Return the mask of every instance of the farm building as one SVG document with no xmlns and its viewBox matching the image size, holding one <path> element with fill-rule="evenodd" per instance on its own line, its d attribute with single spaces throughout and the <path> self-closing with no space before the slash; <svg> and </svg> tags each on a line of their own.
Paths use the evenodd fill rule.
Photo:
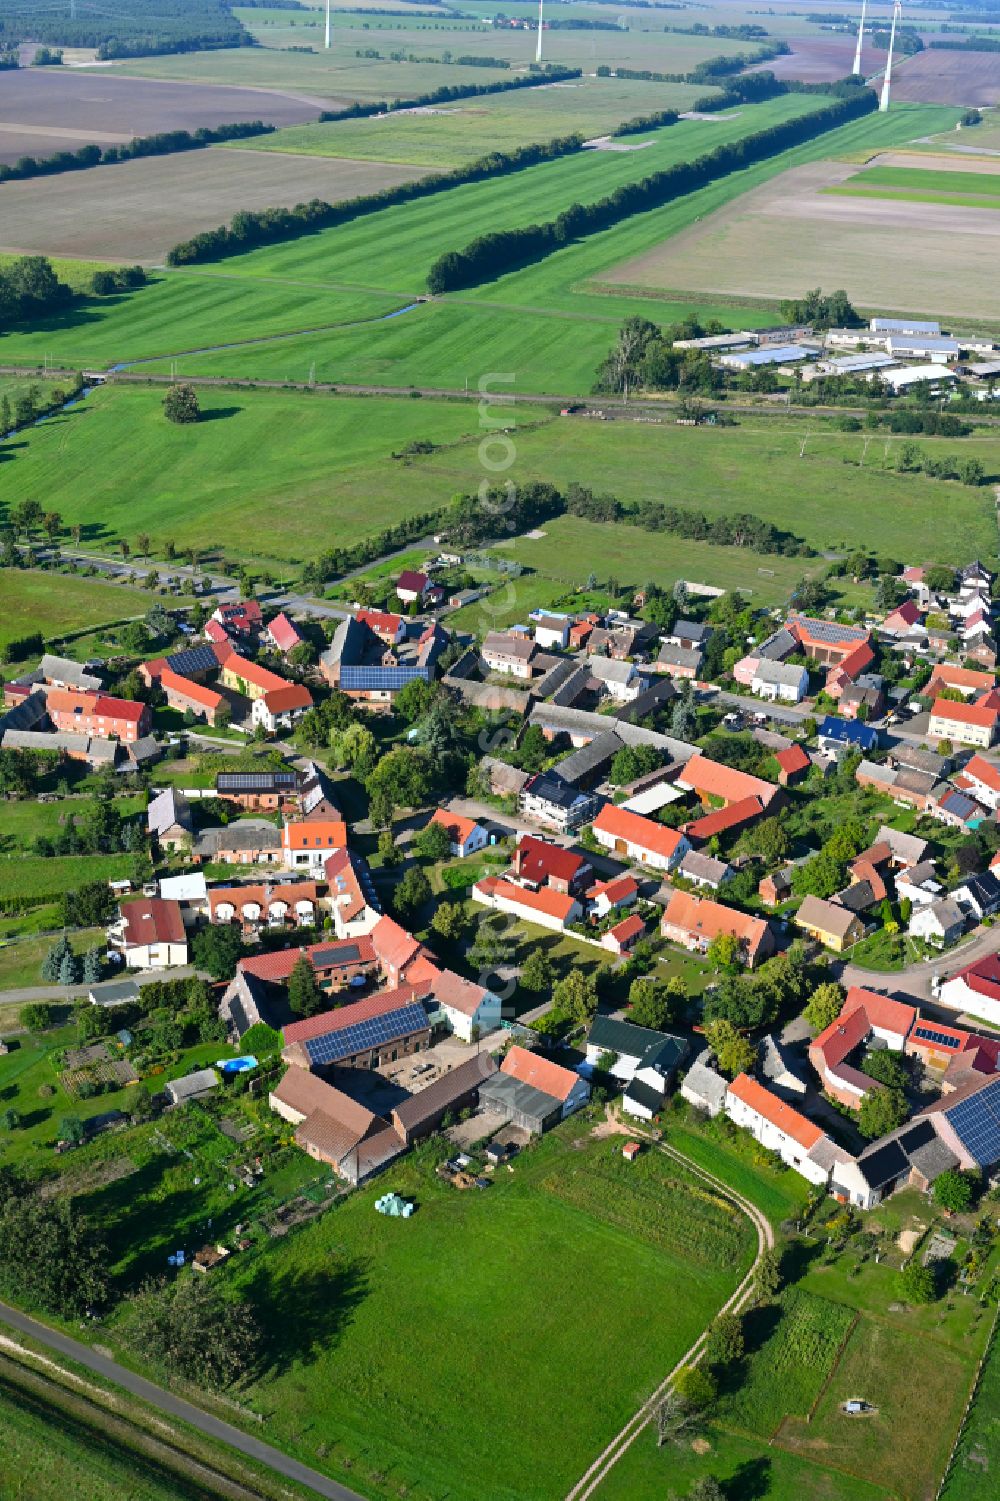
<svg viewBox="0 0 1000 1501">
<path fill-rule="evenodd" d="M 794 363 L 814 357 L 816 351 L 812 348 L 794 344 L 780 344 L 752 350 L 724 354 L 719 357 L 718 363 L 725 368 L 740 371 L 770 366 L 779 366 Z"/>
<path fill-rule="evenodd" d="M 480 1100 L 492 1110 L 504 1115 L 508 1121 L 538 1135 L 582 1107 L 590 1097 L 590 1084 L 576 1073 L 526 1050 L 515 1044 L 508 1052 L 499 1071 L 480 1087 Z"/>
</svg>

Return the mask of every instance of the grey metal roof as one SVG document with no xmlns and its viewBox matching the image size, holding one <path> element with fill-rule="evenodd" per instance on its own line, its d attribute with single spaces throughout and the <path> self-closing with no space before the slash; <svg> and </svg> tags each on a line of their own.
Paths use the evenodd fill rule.
<svg viewBox="0 0 1000 1501">
<path fill-rule="evenodd" d="M 729 869 L 728 862 L 691 849 L 685 854 L 678 868 L 679 874 L 686 878 L 721 884 Z"/>
<path fill-rule="evenodd" d="M 99 691 L 103 685 L 101 679 L 92 673 L 88 673 L 80 663 L 52 654 L 44 653 L 39 664 L 39 671 L 45 680 L 53 679 L 83 691 Z"/>
<path fill-rule="evenodd" d="M 281 834 L 275 826 L 262 819 L 238 820 L 227 827 L 214 827 L 203 830 L 194 847 L 194 852 L 200 855 L 214 855 L 221 849 L 237 851 L 259 849 L 279 849 L 281 845 Z"/>
<path fill-rule="evenodd" d="M 177 1102 L 193 1098 L 216 1087 L 220 1081 L 214 1068 L 205 1068 L 165 1084 L 165 1091 Z"/>
<path fill-rule="evenodd" d="M 531 1085 L 520 1081 L 499 1070 L 480 1086 L 480 1101 L 495 1104 L 501 1108 L 515 1112 L 535 1121 L 540 1125 L 554 1114 L 561 1113 L 562 1102 Z"/>
<path fill-rule="evenodd" d="M 623 748 L 624 742 L 613 730 L 603 735 L 599 735 L 587 745 L 582 747 L 557 764 L 558 775 L 567 783 L 574 785 L 586 777 L 610 764 L 619 750 Z"/>
<path fill-rule="evenodd" d="M 529 722 L 556 732 L 562 732 L 574 737 L 593 736 L 613 729 L 627 745 L 649 744 L 664 751 L 671 760 L 686 763 L 696 753 L 696 747 L 673 737 L 659 733 L 631 723 L 621 714 L 605 715 L 558 706 L 551 703 L 537 703 L 530 709 Z"/>
<path fill-rule="evenodd" d="M 804 669 L 800 666 L 767 658 L 762 658 L 754 674 L 755 679 L 765 683 L 772 683 L 777 685 L 798 686 L 802 680 Z"/>
<path fill-rule="evenodd" d="M 552 702 L 555 706 L 570 707 L 585 692 L 590 681 L 590 673 L 586 667 L 571 665 L 572 669 L 560 682 L 555 692 L 551 694 Z M 550 673 L 537 684 L 540 697 L 550 696 L 543 690 L 551 675 Z"/>
<path fill-rule="evenodd" d="M 160 836 L 176 824 L 190 833 L 192 827 L 192 819 L 190 805 L 185 795 L 179 790 L 169 786 L 152 799 L 147 809 L 147 829 L 150 834 Z"/>
<path fill-rule="evenodd" d="M 627 1021 L 604 1015 L 595 1015 L 587 1040 L 588 1044 L 617 1054 L 640 1059 L 652 1046 L 665 1040 L 665 1034 L 635 1025 Z"/>
<path fill-rule="evenodd" d="M 703 659 L 704 654 L 699 645 L 693 648 L 686 648 L 669 642 L 662 645 L 657 658 L 657 662 L 664 665 L 689 668 L 696 671 Z"/>
<path fill-rule="evenodd" d="M 683 1089 L 688 1090 L 708 1106 L 715 1109 L 721 1109 L 724 1103 L 728 1082 L 709 1065 L 710 1051 L 706 1049 L 697 1056 L 684 1078 Z"/>
</svg>

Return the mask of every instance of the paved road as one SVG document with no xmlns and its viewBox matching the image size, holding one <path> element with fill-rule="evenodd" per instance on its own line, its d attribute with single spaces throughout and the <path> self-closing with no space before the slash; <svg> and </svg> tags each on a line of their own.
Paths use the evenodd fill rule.
<svg viewBox="0 0 1000 1501">
<path fill-rule="evenodd" d="M 657 1407 L 682 1368 L 697 1363 L 703 1357 L 710 1325 L 700 1335 L 663 1381 L 567 1494 L 566 1501 L 587 1501 L 603 1483 L 609 1473 L 653 1419 Z M 758 1244 L 753 1263 L 736 1290 L 719 1311 L 739 1313 L 753 1298 L 753 1281 L 758 1262 L 764 1251 L 774 1247 L 774 1234 L 769 1221 L 757 1206 L 673 1147 L 662 1143 L 656 1149 L 676 1161 L 738 1206 L 751 1221 L 757 1233 Z M 630 1127 L 629 1134 L 645 1134 Z"/>
<path fill-rule="evenodd" d="M 43 1000 L 70 1000 L 86 998 L 92 989 L 96 994 L 109 985 L 115 984 L 126 978 L 133 979 L 140 983 L 147 983 L 162 979 L 185 979 L 200 973 L 194 966 L 188 965 L 164 969 L 140 971 L 122 969 L 118 975 L 94 985 L 82 984 L 63 986 L 55 984 L 21 987 L 0 990 L 0 1004 L 5 1004 Z M 210 979 L 206 972 L 201 972 L 203 978 Z"/>
<path fill-rule="evenodd" d="M 211 1438 L 222 1442 L 330 1501 L 363 1501 L 355 1492 L 293 1459 L 276 1449 L 121 1366 L 115 1361 L 99 1354 L 88 1346 L 43 1324 L 0 1302 L 0 1321 L 37 1341 L 47 1348 L 73 1360 L 170 1416 L 185 1422 Z"/>
<path fill-rule="evenodd" d="M 934 976 L 944 977 L 952 975 L 965 966 L 984 957 L 1000 952 L 1000 925 L 989 928 L 978 928 L 966 941 L 944 954 L 895 972 L 881 973 L 847 963 L 841 969 L 840 980 L 843 985 L 857 985 L 884 990 L 904 992 L 927 1001 L 931 1000 L 931 981 Z M 962 1019 L 948 1008 L 933 1005 L 922 1008 L 929 1012 L 936 1010 L 939 1017 L 949 1019 L 953 1023 Z"/>
</svg>

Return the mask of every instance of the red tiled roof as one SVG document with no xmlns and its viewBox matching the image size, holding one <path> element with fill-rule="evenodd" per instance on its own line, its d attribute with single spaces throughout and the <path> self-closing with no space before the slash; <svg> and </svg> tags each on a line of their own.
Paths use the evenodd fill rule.
<svg viewBox="0 0 1000 1501">
<path fill-rule="evenodd" d="M 891 622 L 898 622 L 907 626 L 915 624 L 920 617 L 921 611 L 915 600 L 908 598 L 886 615 L 885 624 L 887 628 Z"/>
<path fill-rule="evenodd" d="M 821 1054 L 827 1067 L 834 1068 L 861 1044 L 871 1031 L 871 1024 L 863 1007 L 848 1012 L 844 1009 L 830 1025 L 819 1034 L 811 1046 Z"/>
<path fill-rule="evenodd" d="M 464 845 L 478 827 L 476 821 L 454 812 L 438 807 L 427 825 L 438 824 L 445 828 L 451 842 L 458 845 Z"/>
<path fill-rule="evenodd" d="M 630 876 L 624 874 L 606 881 L 598 882 L 588 890 L 587 897 L 591 900 L 595 900 L 603 894 L 613 906 L 638 893 L 638 883 Z"/>
<path fill-rule="evenodd" d="M 780 768 L 787 774 L 792 774 L 807 769 L 811 764 L 808 756 L 801 745 L 796 744 L 778 752 L 775 758 Z"/>
<path fill-rule="evenodd" d="M 342 941 L 324 942 L 305 947 L 296 947 L 257 955 L 241 960 L 238 967 L 258 979 L 273 983 L 280 983 L 288 979 L 300 955 L 305 954 L 316 969 L 316 954 L 322 952 L 324 961 L 319 967 L 319 972 L 345 965 L 358 964 L 375 965 L 376 953 L 369 937 L 361 937 Z"/>
<path fill-rule="evenodd" d="M 528 913 L 539 912 L 565 923 L 576 904 L 574 898 L 543 885 L 537 892 L 501 879 L 487 878 L 477 884 L 481 890 L 522 908 Z"/>
<path fill-rule="evenodd" d="M 267 630 L 278 649 L 284 652 L 289 651 L 302 641 L 302 637 L 294 624 L 286 614 L 281 612 L 269 622 Z"/>
<path fill-rule="evenodd" d="M 160 683 L 165 692 L 170 691 L 183 695 L 213 711 L 217 710 L 224 701 L 221 695 L 213 690 L 180 675 L 165 666 L 159 675 Z"/>
<path fill-rule="evenodd" d="M 982 693 L 994 688 L 995 680 L 994 674 L 985 673 L 946 663 L 938 663 L 934 668 L 924 692 L 929 696 L 938 686 L 954 688 L 972 693 Z"/>
<path fill-rule="evenodd" d="M 158 898 L 141 898 L 121 905 L 120 910 L 125 924 L 124 939 L 127 946 L 142 946 L 159 943 L 185 943 L 185 933 L 180 905 L 177 901 Z"/>
<path fill-rule="evenodd" d="M 985 786 L 995 791 L 1000 791 L 1000 768 L 978 754 L 973 756 L 964 768 L 965 777 L 973 778 Z"/>
<path fill-rule="evenodd" d="M 678 780 L 694 789 L 703 800 L 709 797 L 719 797 L 729 804 L 756 795 L 765 807 L 779 790 L 775 785 L 765 780 L 714 761 L 699 753 L 691 758 L 680 773 Z"/>
<path fill-rule="evenodd" d="M 580 1078 L 576 1073 L 526 1050 L 518 1045 L 513 1045 L 509 1050 L 501 1066 L 501 1072 L 531 1086 L 552 1097 L 564 1102 L 578 1083 Z"/>
<path fill-rule="evenodd" d="M 531 835 L 525 834 L 520 838 L 516 851 L 515 866 L 520 877 L 542 884 L 553 878 L 570 882 L 574 879 L 586 863 L 584 858 L 567 849 Z"/>
<path fill-rule="evenodd" d="M 397 580 L 397 591 L 401 589 L 410 592 L 423 593 L 427 587 L 429 581 L 427 575 L 421 572 L 410 570 L 403 570 Z"/>
<path fill-rule="evenodd" d="M 433 993 L 442 1004 L 470 1017 L 474 1016 L 487 993 L 483 987 L 462 977 L 448 969 L 443 969 L 432 982 Z"/>
<path fill-rule="evenodd" d="M 645 930 L 644 920 L 637 914 L 633 914 L 609 930 L 613 938 L 621 945 L 642 934 Z"/>
<path fill-rule="evenodd" d="M 396 613 L 365 608 L 359 608 L 356 612 L 356 619 L 367 626 L 378 635 L 386 634 L 392 636 L 397 634 L 403 622 L 403 617 Z"/>
<path fill-rule="evenodd" d="M 672 858 L 682 841 L 682 835 L 676 830 L 611 803 L 606 803 L 592 824 L 594 830 L 616 840 L 620 839 L 640 850 L 647 850 L 663 858 Z"/>
<path fill-rule="evenodd" d="M 204 626 L 204 635 L 213 643 L 219 645 L 227 644 L 229 640 L 227 632 L 221 623 L 211 618 Z"/>
<path fill-rule="evenodd" d="M 732 934 L 746 944 L 750 955 L 754 953 L 768 932 L 768 924 L 762 919 L 681 890 L 673 890 L 663 916 L 663 924 L 673 926 L 710 940 L 723 933 Z"/>
<path fill-rule="evenodd" d="M 807 1151 L 819 1142 L 824 1134 L 821 1129 L 746 1074 L 742 1072 L 728 1087 L 728 1093 L 738 1099 Z"/>
<path fill-rule="evenodd" d="M 286 680 L 258 664 L 231 652 L 225 659 L 223 665 L 225 669 L 247 682 L 265 690 L 276 690 L 287 686 Z"/>
<path fill-rule="evenodd" d="M 931 717 L 944 721 L 980 727 L 992 728 L 997 722 L 997 711 L 980 705 L 937 698 L 931 710 Z"/>
<path fill-rule="evenodd" d="M 302 684 L 288 683 L 279 688 L 268 690 L 263 697 L 264 704 L 272 714 L 280 714 L 299 709 L 308 709 L 313 703 L 311 694 L 306 686 Z"/>
<path fill-rule="evenodd" d="M 383 916 L 376 925 L 371 934 L 371 941 L 380 961 L 385 967 L 400 970 L 409 962 L 415 958 L 420 949 L 420 943 L 401 927 L 395 920 L 388 916 Z"/>
<path fill-rule="evenodd" d="M 1000 1000 L 1000 955 L 990 954 L 966 967 L 951 978 L 963 980 L 970 989 L 993 1000 Z"/>
<path fill-rule="evenodd" d="M 909 1031 L 917 1015 L 916 1008 L 859 986 L 851 986 L 848 990 L 842 1013 L 850 1013 L 860 1008 L 865 1011 L 871 1027 L 905 1036 Z"/>
<path fill-rule="evenodd" d="M 290 821 L 284 825 L 282 837 L 283 846 L 287 849 L 301 851 L 324 848 L 339 848 L 347 843 L 347 825 L 342 819 L 320 820 Z"/>
<path fill-rule="evenodd" d="M 761 799 L 756 796 L 751 796 L 732 803 L 723 808 L 715 810 L 684 826 L 685 833 L 691 840 L 706 841 L 717 835 L 746 823 L 761 815 L 765 810 Z"/>
</svg>

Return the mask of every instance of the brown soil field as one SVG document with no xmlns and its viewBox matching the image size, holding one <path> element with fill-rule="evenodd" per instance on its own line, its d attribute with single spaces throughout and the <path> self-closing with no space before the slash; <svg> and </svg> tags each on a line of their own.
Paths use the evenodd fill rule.
<svg viewBox="0 0 1000 1501">
<path fill-rule="evenodd" d="M 1000 54 L 980 52 L 928 49 L 901 63 L 893 81 L 893 95 L 895 99 L 915 102 L 949 104 L 964 107 L 1000 105 Z"/>
<path fill-rule="evenodd" d="M 957 157 L 953 154 L 921 151 L 889 151 L 872 158 L 868 165 L 875 167 L 901 167 L 911 169 L 996 175 L 1000 170 L 1000 152 L 997 157 L 979 156 Z M 914 187 L 918 187 L 919 183 L 915 178 Z"/>
<path fill-rule="evenodd" d="M 257 119 L 283 126 L 315 119 L 321 105 L 310 98 L 258 89 L 142 80 L 115 76 L 104 68 L 84 71 L 23 69 L 0 74 L 0 161 L 11 162 L 24 155 L 47 155 L 59 150 L 73 150 L 88 142 L 103 144 L 175 129 L 187 129 Z"/>
<path fill-rule="evenodd" d="M 646 253 L 620 265 L 601 279 L 606 283 L 661 289 L 683 296 L 711 292 L 728 296 L 779 299 L 812 286 L 844 288 L 858 305 L 896 311 L 981 318 L 996 315 L 996 268 L 1000 261 L 1000 214 L 993 210 L 884 199 L 849 198 L 823 194 L 821 190 L 856 174 L 849 164 L 826 161 L 791 169 Z"/>
<path fill-rule="evenodd" d="M 84 259 L 158 263 L 174 243 L 231 218 L 238 210 L 292 204 L 316 197 L 335 202 L 423 176 L 424 168 L 316 157 L 303 157 L 211 148 L 200 151 L 150 158 L 0 185 L 0 249 Z"/>
<path fill-rule="evenodd" d="M 839 33 L 833 36 L 814 37 L 810 36 L 788 38 L 792 53 L 762 63 L 748 71 L 771 71 L 777 78 L 807 82 L 825 82 L 839 80 L 852 72 L 857 34 Z M 864 72 L 869 77 L 884 70 L 887 57 L 886 52 L 874 48 L 866 41 L 863 57 Z"/>
</svg>

